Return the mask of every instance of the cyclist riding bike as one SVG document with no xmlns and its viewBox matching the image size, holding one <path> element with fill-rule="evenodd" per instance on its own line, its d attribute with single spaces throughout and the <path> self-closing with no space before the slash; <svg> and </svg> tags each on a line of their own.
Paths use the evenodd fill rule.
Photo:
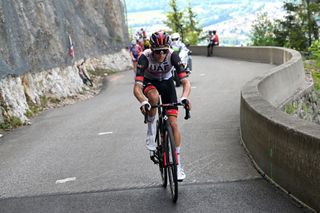
<svg viewBox="0 0 320 213">
<path fill-rule="evenodd" d="M 139 47 L 139 43 L 138 45 L 135 39 L 131 42 L 129 53 L 130 51 L 130 55 L 133 65 L 133 70 L 136 71 L 136 66 L 138 59 L 138 58 L 140 55 L 142 50 L 140 46 Z"/>
<path fill-rule="evenodd" d="M 143 37 L 142 49 L 143 51 L 150 48 L 151 46 L 148 38 L 147 37 Z"/>
<path fill-rule="evenodd" d="M 177 96 L 175 86 L 172 77 L 172 69 L 176 69 L 182 85 L 183 87 L 182 94 L 180 98 L 181 103 L 185 104 L 188 109 L 191 110 L 191 105 L 188 99 L 191 89 L 190 83 L 188 79 L 182 63 L 177 53 L 169 48 L 169 36 L 166 32 L 160 31 L 152 34 L 150 38 L 151 49 L 147 49 L 143 51 L 138 61 L 134 87 L 133 90 L 134 95 L 141 104 L 140 110 L 143 114 L 147 113 L 147 122 L 148 126 L 146 144 L 147 149 L 153 152 L 156 150 L 156 144 L 155 140 L 156 132 L 156 124 L 155 120 L 157 109 L 155 108 L 151 108 L 151 105 L 156 105 L 159 101 L 159 94 L 161 97 L 162 103 L 170 103 L 177 102 Z M 186 176 L 181 165 L 180 156 L 181 136 L 177 121 L 178 111 L 178 107 L 172 107 L 167 110 L 169 122 L 172 128 L 176 147 L 177 160 L 178 164 L 177 168 L 178 180 L 183 180 Z M 149 110 L 145 110 L 147 107 Z"/>
<path fill-rule="evenodd" d="M 186 51 L 188 54 L 187 66 L 188 72 L 191 72 L 192 68 L 192 61 L 191 52 L 181 40 L 180 37 L 179 33 L 173 33 L 171 36 L 171 41 L 170 46 L 173 50 L 179 54 L 181 50 L 182 51 Z"/>
</svg>

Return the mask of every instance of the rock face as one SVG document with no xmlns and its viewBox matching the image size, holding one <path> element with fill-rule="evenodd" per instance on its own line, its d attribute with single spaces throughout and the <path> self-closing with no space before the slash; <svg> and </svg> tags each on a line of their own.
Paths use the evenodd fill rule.
<svg viewBox="0 0 320 213">
<path fill-rule="evenodd" d="M 52 97 L 58 99 L 74 96 L 82 93 L 85 87 L 80 77 L 76 65 L 86 58 L 86 66 L 90 66 L 93 73 L 96 68 L 117 71 L 127 70 L 131 68 L 131 63 L 128 51 L 124 49 L 128 42 L 128 30 L 126 20 L 125 4 L 123 0 L 33 0 L 29 1 L 18 0 L 14 1 L 0 1 L 0 97 L 1 107 L 0 124 L 11 117 L 17 117 L 23 122 L 28 120 L 26 115 L 32 106 L 41 104 L 41 97 Z M 74 56 L 69 55 L 70 45 L 70 37 L 73 44 Z M 89 64 L 95 60 L 95 64 Z"/>
<path fill-rule="evenodd" d="M 1 1 L 0 6 L 0 56 L 1 75 L 9 73 L 19 74 L 29 71 L 36 71 L 45 70 L 64 65 L 70 65 L 72 62 L 68 56 L 69 42 L 69 34 L 74 44 L 75 54 L 75 60 L 100 54 L 112 53 L 122 48 L 126 45 L 128 38 L 128 31 L 125 16 L 125 7 L 121 1 L 117 0 L 43 0 L 34 0 L 28 1 L 19 0 L 15 1 Z"/>
</svg>

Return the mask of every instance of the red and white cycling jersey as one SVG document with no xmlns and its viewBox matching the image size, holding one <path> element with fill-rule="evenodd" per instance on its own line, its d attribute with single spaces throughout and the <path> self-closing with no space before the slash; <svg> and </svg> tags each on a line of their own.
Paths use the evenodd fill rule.
<svg viewBox="0 0 320 213">
<path fill-rule="evenodd" d="M 136 82 L 143 82 L 144 78 L 146 78 L 150 80 L 159 80 L 157 81 L 167 80 L 171 78 L 173 69 L 175 68 L 178 75 L 180 79 L 186 78 L 187 76 L 180 58 L 177 53 L 176 53 L 171 49 L 170 48 L 163 62 L 159 63 L 154 60 L 151 49 L 145 49 L 139 58 L 137 66 L 136 79 L 135 77 Z"/>
</svg>

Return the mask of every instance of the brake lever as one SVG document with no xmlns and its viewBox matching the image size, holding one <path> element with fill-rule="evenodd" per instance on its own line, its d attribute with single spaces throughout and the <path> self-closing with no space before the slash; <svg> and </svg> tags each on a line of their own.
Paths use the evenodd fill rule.
<svg viewBox="0 0 320 213">
<path fill-rule="evenodd" d="M 185 115 L 184 119 L 187 120 L 191 118 L 190 110 L 189 110 L 185 108 Z"/>
<path fill-rule="evenodd" d="M 189 102 L 186 98 L 186 102 L 184 103 L 183 104 L 183 105 L 185 109 L 185 115 L 184 119 L 186 120 L 190 118 L 191 118 L 190 110 L 188 109 L 187 108 L 187 107 L 189 103 Z"/>
</svg>

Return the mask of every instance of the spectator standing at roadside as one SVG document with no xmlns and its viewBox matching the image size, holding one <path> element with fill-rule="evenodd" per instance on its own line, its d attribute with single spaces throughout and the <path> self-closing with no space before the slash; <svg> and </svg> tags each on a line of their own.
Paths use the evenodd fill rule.
<svg viewBox="0 0 320 213">
<path fill-rule="evenodd" d="M 216 30 L 211 31 L 213 32 L 213 36 L 214 46 L 219 46 L 219 37 L 216 31 Z"/>
<path fill-rule="evenodd" d="M 208 37 L 208 41 L 209 43 L 207 47 L 207 56 L 211 56 L 213 53 L 213 46 L 219 46 L 219 38 L 217 34 L 216 30 L 212 30 L 214 31 L 209 31 Z"/>
</svg>

